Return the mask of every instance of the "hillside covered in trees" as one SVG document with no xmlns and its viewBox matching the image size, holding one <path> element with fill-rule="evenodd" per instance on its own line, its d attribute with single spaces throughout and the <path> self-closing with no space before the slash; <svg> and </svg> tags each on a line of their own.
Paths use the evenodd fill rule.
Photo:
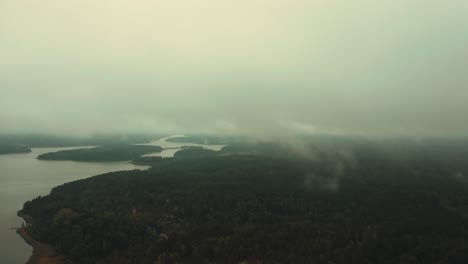
<svg viewBox="0 0 468 264">
<path fill-rule="evenodd" d="M 108 145 L 91 148 L 74 149 L 70 150 L 64 150 L 42 154 L 37 157 L 38 159 L 43 160 L 61 160 L 84 161 L 127 161 L 136 159 L 145 154 L 161 152 L 162 148 L 158 146 L 140 145 L 118 144 L 113 145 Z"/>
<path fill-rule="evenodd" d="M 462 264 L 468 260 L 467 226 L 468 222 L 468 149 L 466 143 L 436 142 L 371 142 L 350 140 L 307 145 L 292 150 L 277 144 L 243 144 L 230 146 L 217 153 L 199 156 L 189 149 L 172 159 L 163 159 L 150 169 L 109 173 L 65 184 L 53 189 L 50 195 L 26 202 L 20 214 L 28 221 L 28 232 L 37 239 L 54 246 L 58 252 L 68 256 L 76 263 L 337 263 L 417 263 Z"/>
</svg>

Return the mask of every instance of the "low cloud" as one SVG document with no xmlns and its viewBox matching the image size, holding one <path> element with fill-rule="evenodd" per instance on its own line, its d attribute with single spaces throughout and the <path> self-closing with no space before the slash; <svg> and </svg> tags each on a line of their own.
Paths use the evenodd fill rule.
<svg viewBox="0 0 468 264">
<path fill-rule="evenodd" d="M 203 132 L 227 134 L 275 135 L 293 132 L 372 135 L 436 135 L 453 136 L 466 135 L 468 128 L 465 115 L 468 111 L 468 75 L 464 73 L 468 67 L 466 48 L 468 44 L 468 2 L 455 0 L 442 1 L 301 1 L 244 0 L 231 2 L 209 0 L 195 1 L 146 1 L 142 0 L 94 1 L 41 1 L 5 0 L 0 3 L 0 114 L 1 132 L 36 132 L 66 134 L 83 134 L 109 132 Z"/>
</svg>

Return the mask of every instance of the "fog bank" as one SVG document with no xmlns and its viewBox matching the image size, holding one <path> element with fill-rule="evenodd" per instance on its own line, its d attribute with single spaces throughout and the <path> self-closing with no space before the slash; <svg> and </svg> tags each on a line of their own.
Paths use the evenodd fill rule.
<svg viewBox="0 0 468 264">
<path fill-rule="evenodd" d="M 378 135 L 431 135 L 454 136 L 466 135 L 468 130 L 465 114 L 468 110 L 468 52 L 468 2 L 456 0 L 438 1 L 424 0 L 406 1 L 360 0 L 348 1 L 254 0 L 226 1 L 204 0 L 170 1 L 116 0 L 111 1 L 1 0 L 0 5 L 0 133 L 33 132 L 67 134 L 84 134 L 114 132 L 189 132 L 279 134 L 288 132 Z"/>
</svg>

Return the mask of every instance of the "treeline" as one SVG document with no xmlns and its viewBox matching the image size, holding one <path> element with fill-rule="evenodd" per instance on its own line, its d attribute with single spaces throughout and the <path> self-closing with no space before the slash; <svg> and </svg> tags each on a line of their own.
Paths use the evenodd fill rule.
<svg viewBox="0 0 468 264">
<path fill-rule="evenodd" d="M 468 260 L 467 226 L 468 222 L 468 174 L 467 149 L 458 146 L 444 147 L 420 146 L 416 144 L 385 144 L 345 141 L 332 145 L 308 146 L 306 150 L 286 152 L 288 158 L 278 158 L 274 144 L 233 146 L 215 155 L 184 155 L 163 161 L 144 171 L 135 170 L 110 173 L 66 184 L 53 189 L 50 195 L 25 203 L 22 213 L 29 224 L 28 231 L 41 241 L 54 245 L 59 252 L 68 255 L 77 263 L 259 263 L 415 263 L 462 264 Z M 301 160 L 299 153 L 306 154 Z"/>
<path fill-rule="evenodd" d="M 81 137 L 75 136 L 61 136 L 46 134 L 0 134 L 0 144 L 24 145 L 30 148 L 43 147 L 57 147 L 80 146 L 91 146 L 115 144 L 133 144 L 146 143 L 161 137 L 164 135 L 148 134 L 99 134 Z"/>
<path fill-rule="evenodd" d="M 217 152 L 212 150 L 201 147 L 182 147 L 182 149 L 176 152 L 175 151 L 174 157 L 179 157 L 177 158 L 184 157 L 197 157 L 206 156 L 215 155 L 218 153 Z"/>
<path fill-rule="evenodd" d="M 4 154 L 23 153 L 27 153 L 31 152 L 31 149 L 25 146 L 21 145 L 12 144 L 0 143 L 0 154 Z"/>
<path fill-rule="evenodd" d="M 61 160 L 84 161 L 128 161 L 136 159 L 140 157 L 145 154 L 161 152 L 162 148 L 158 146 L 142 145 L 133 145 L 119 144 L 117 145 L 107 145 L 98 147 L 67 150 L 62 150 L 60 151 L 47 153 L 39 155 L 37 158 L 41 160 Z"/>
</svg>

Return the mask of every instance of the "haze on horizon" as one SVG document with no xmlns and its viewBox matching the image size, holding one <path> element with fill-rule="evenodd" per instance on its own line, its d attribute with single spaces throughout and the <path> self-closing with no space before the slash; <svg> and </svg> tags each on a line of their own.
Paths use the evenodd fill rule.
<svg viewBox="0 0 468 264">
<path fill-rule="evenodd" d="M 29 132 L 75 134 L 111 132 L 167 132 L 268 133 L 294 131 L 368 134 L 373 135 L 425 135 L 464 136 L 468 134 L 466 115 L 468 111 L 468 1 L 450 0 L 443 1 L 427 0 L 402 1 L 360 0 L 348 1 L 326 0 L 241 0 L 233 1 L 199 0 L 145 1 L 141 0 L 81 1 L 41 0 L 0 0 L 0 133 Z"/>
</svg>

